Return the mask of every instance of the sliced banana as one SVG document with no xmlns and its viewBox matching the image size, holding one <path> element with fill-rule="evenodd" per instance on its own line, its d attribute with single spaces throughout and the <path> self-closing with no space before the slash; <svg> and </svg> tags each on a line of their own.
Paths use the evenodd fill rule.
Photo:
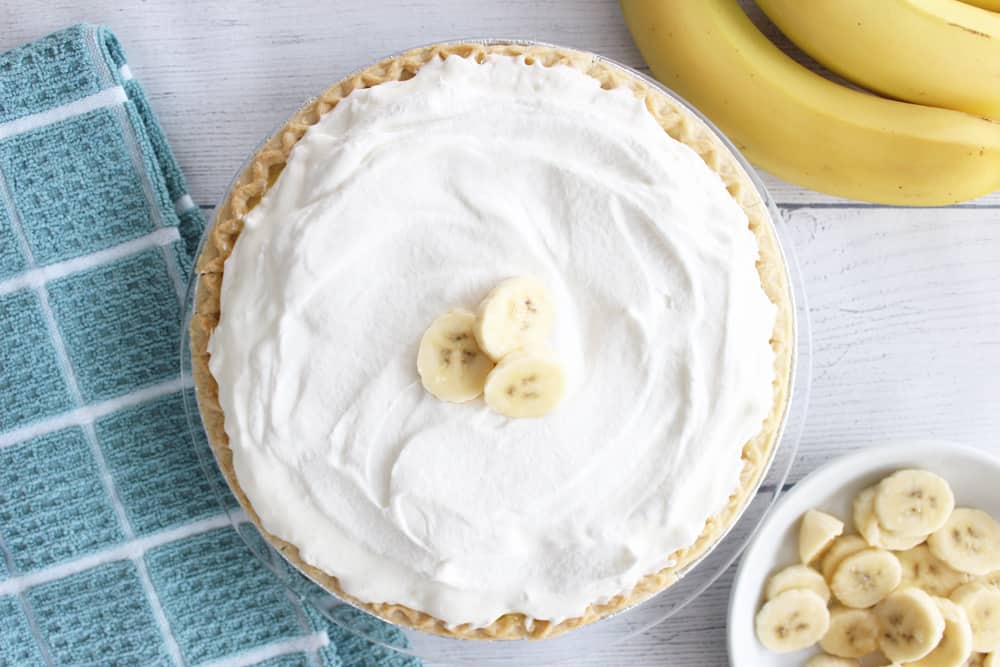
<svg viewBox="0 0 1000 667">
<path fill-rule="evenodd" d="M 989 666 L 986 664 L 987 654 L 973 652 L 962 667 L 1000 667 L 1000 662 L 999 660 L 995 666 Z"/>
<path fill-rule="evenodd" d="M 809 567 L 800 564 L 787 567 L 776 573 L 768 580 L 765 592 L 766 599 L 770 600 L 786 590 L 801 589 L 813 591 L 822 598 L 824 602 L 830 602 L 830 590 L 820 573 Z"/>
<path fill-rule="evenodd" d="M 497 285 L 483 300 L 478 307 L 475 335 L 481 349 L 495 361 L 517 349 L 542 343 L 552 331 L 554 319 L 554 305 L 548 290 L 540 280 L 531 276 L 522 276 L 505 280 Z"/>
<path fill-rule="evenodd" d="M 806 663 L 804 667 L 859 667 L 860 663 L 856 660 L 825 654 L 818 654 L 809 659 Z"/>
<path fill-rule="evenodd" d="M 909 662 L 918 660 L 929 654 L 939 643 L 943 635 L 945 625 L 942 613 L 930 595 L 916 588 L 910 587 L 892 593 L 875 608 L 875 614 L 878 619 L 881 630 L 879 646 L 886 657 L 895 662 Z"/>
<path fill-rule="evenodd" d="M 856 528 L 869 545 L 895 551 L 907 550 L 923 542 L 926 536 L 904 536 L 881 527 L 874 511 L 874 503 L 877 490 L 874 486 L 861 492 L 855 499 L 853 506 L 853 517 Z"/>
<path fill-rule="evenodd" d="M 853 609 L 846 607 L 836 606 L 830 610 L 830 627 L 820 641 L 820 647 L 828 653 L 844 658 L 858 658 L 872 653 L 878 649 L 879 631 L 877 619 L 870 609 Z"/>
<path fill-rule="evenodd" d="M 866 665 L 870 664 L 873 667 L 905 667 L 898 662 L 892 661 L 880 652 L 866 660 Z"/>
<path fill-rule="evenodd" d="M 933 554 L 959 571 L 977 575 L 985 575 L 1000 568 L 1000 525 L 988 514 L 980 510 L 968 508 L 957 508 L 952 513 L 942 527 L 928 538 L 927 542 Z"/>
<path fill-rule="evenodd" d="M 968 616 L 972 631 L 972 649 L 979 652 L 987 652 L 1000 649 L 1000 592 L 982 582 L 973 582 L 957 588 L 951 595 L 951 600 L 963 608 Z"/>
<path fill-rule="evenodd" d="M 810 566 L 826 550 L 835 539 L 843 533 L 844 527 L 843 522 L 831 515 L 817 510 L 811 509 L 804 514 L 801 521 L 799 533 L 799 552 L 802 563 Z"/>
<path fill-rule="evenodd" d="M 845 557 L 869 547 L 868 543 L 863 539 L 856 535 L 845 535 L 837 538 L 826 552 L 822 558 L 821 565 L 821 570 L 824 577 L 828 582 L 831 580 L 836 568 Z"/>
<path fill-rule="evenodd" d="M 902 567 L 902 576 L 901 587 L 912 585 L 922 589 L 934 596 L 947 597 L 958 587 L 971 580 L 972 576 L 955 570 L 946 563 L 934 556 L 927 545 L 923 544 L 908 550 L 896 553 Z"/>
<path fill-rule="evenodd" d="M 925 536 L 940 528 L 954 509 L 955 502 L 953 493 L 947 481 L 932 472 L 911 469 L 898 471 L 885 478 L 878 484 L 874 502 L 874 510 L 880 527 L 904 536 Z"/>
<path fill-rule="evenodd" d="M 844 558 L 835 570 L 830 582 L 831 590 L 838 600 L 846 606 L 856 608 L 866 608 L 876 605 L 898 586 L 902 576 L 900 563 L 892 553 L 879 548 L 867 548 Z"/>
<path fill-rule="evenodd" d="M 483 395 L 488 406 L 503 415 L 514 418 L 543 416 L 555 408 L 561 400 L 565 391 L 565 377 L 561 366 L 553 357 L 551 352 L 543 349 L 530 349 L 516 351 L 505 356 L 487 376 Z"/>
<path fill-rule="evenodd" d="M 967 615 L 963 608 L 944 598 L 937 597 L 933 599 L 941 612 L 945 623 L 942 638 L 936 647 L 926 656 L 914 662 L 907 663 L 907 667 L 962 667 L 972 654 L 972 633 Z"/>
<path fill-rule="evenodd" d="M 480 350 L 473 333 L 476 317 L 472 312 L 461 309 L 454 309 L 443 314 L 433 321 L 424 334 L 420 342 L 417 359 L 417 369 L 423 385 L 431 394 L 445 401 L 462 402 L 475 398 L 483 392 L 487 377 L 495 364 Z"/>
<path fill-rule="evenodd" d="M 774 652 L 783 653 L 794 651 L 808 647 L 820 640 L 829 628 L 830 618 L 826 605 L 822 598 L 812 591 L 796 589 L 783 592 L 766 603 L 757 614 L 755 623 L 757 636 L 763 645 Z"/>
</svg>

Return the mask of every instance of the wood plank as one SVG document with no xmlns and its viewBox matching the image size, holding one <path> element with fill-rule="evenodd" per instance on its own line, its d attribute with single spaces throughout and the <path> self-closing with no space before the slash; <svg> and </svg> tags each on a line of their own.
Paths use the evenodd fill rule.
<svg viewBox="0 0 1000 667">
<path fill-rule="evenodd" d="M 797 479 L 823 462 L 846 451 L 888 440 L 922 437 L 956 439 L 1000 452 L 1000 227 L 999 209 L 803 209 L 785 213 L 807 288 L 812 321 L 814 355 L 812 397 L 805 433 L 791 479 Z"/>
</svg>

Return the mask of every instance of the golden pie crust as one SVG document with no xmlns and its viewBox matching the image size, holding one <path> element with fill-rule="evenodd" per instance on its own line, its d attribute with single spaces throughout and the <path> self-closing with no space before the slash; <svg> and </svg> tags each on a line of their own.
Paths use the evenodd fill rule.
<svg viewBox="0 0 1000 667">
<path fill-rule="evenodd" d="M 672 585 L 690 564 L 698 560 L 737 519 L 757 487 L 770 459 L 787 403 L 794 341 L 792 305 L 783 261 L 766 206 L 742 167 L 707 125 L 661 91 L 590 54 L 561 48 L 511 44 L 448 43 L 415 49 L 369 66 L 329 88 L 299 111 L 263 145 L 236 180 L 218 211 L 195 269 L 199 277 L 190 329 L 193 370 L 197 398 L 208 438 L 221 471 L 245 511 L 266 539 L 298 568 L 329 592 L 394 624 L 449 637 L 472 639 L 539 639 L 552 637 L 633 605 Z M 761 253 L 756 265 L 765 291 L 778 310 L 771 343 L 775 352 L 774 402 L 761 432 L 743 447 L 744 466 L 739 484 L 724 509 L 709 519 L 695 543 L 670 555 L 673 565 L 641 579 L 634 588 L 603 603 L 590 605 L 582 616 L 558 622 L 534 621 L 518 613 L 506 614 L 488 626 L 476 628 L 465 625 L 450 627 L 436 617 L 398 604 L 365 602 L 344 593 L 335 577 L 303 561 L 296 546 L 282 540 L 266 531 L 236 478 L 216 382 L 208 368 L 207 342 L 219 319 L 224 263 L 241 231 L 244 217 L 275 181 L 293 147 L 311 125 L 353 91 L 385 82 L 410 79 L 426 62 L 452 55 L 476 58 L 480 63 L 489 54 L 524 56 L 527 63 L 570 66 L 599 80 L 605 89 L 627 87 L 644 100 L 647 107 L 669 136 L 693 148 L 711 169 L 717 172 L 747 215 Z"/>
</svg>

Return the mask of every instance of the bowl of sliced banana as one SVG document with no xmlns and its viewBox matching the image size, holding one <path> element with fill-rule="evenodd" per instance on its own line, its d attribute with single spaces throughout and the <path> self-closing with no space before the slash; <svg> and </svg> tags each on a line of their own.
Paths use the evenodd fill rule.
<svg viewBox="0 0 1000 667">
<path fill-rule="evenodd" d="M 797 484 L 767 518 L 742 559 L 731 592 L 728 625 L 730 663 L 738 667 L 844 667 L 898 665 L 929 667 L 1000 667 L 1000 460 L 981 450 L 941 441 L 910 442 L 864 449 L 828 463 Z"/>
</svg>

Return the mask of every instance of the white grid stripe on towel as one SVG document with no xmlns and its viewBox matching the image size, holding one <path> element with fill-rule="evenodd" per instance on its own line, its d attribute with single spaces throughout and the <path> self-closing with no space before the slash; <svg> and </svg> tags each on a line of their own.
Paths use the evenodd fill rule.
<svg viewBox="0 0 1000 667">
<path fill-rule="evenodd" d="M 194 388 L 193 381 L 190 377 L 174 379 L 101 402 L 80 407 L 64 413 L 0 434 L 0 449 L 72 426 L 82 426 L 92 423 L 101 417 L 111 414 L 125 408 L 137 405 L 186 389 Z"/>
<path fill-rule="evenodd" d="M 222 513 L 113 546 L 72 561 L 57 564 L 29 574 L 20 575 L 0 582 L 0 595 L 17 594 L 36 586 L 80 573 L 106 564 L 123 560 L 139 560 L 149 551 L 157 547 L 201 534 L 219 528 L 231 525 L 233 521 L 242 523 L 250 520 L 242 511 L 234 511 L 231 518 L 226 513 Z"/>
<path fill-rule="evenodd" d="M 292 604 L 295 610 L 296 618 L 301 628 L 308 634 L 314 631 L 307 617 L 303 600 L 297 595 L 290 590 L 286 590 L 286 596 Z M 306 653 L 306 659 L 309 667 L 321 667 L 322 663 L 317 649 Z"/>
<path fill-rule="evenodd" d="M 142 187 L 153 223 L 158 228 L 163 228 L 164 224 L 157 203 L 155 193 L 144 164 L 134 130 L 123 107 L 118 107 L 115 114 L 126 143 L 134 168 L 139 175 Z M 183 308 L 185 303 L 186 286 L 181 278 L 179 267 L 175 256 L 168 247 L 161 246 L 161 251 L 164 259 L 167 272 L 174 286 L 179 305 Z"/>
<path fill-rule="evenodd" d="M 34 611 L 27 599 L 19 589 L 16 593 L 23 612 L 28 623 L 30 633 L 38 646 L 43 658 L 47 665 L 51 667 L 54 663 L 47 643 L 42 636 Z M 8 547 L 2 534 L 0 534 L 0 557 L 5 562 L 8 572 L 12 573 L 15 572 L 15 566 L 12 554 Z M 6 594 L 0 591 L 0 595 Z"/>
<path fill-rule="evenodd" d="M 314 653 L 330 643 L 329 637 L 324 630 L 313 634 L 276 642 L 255 648 L 247 652 L 204 663 L 200 667 L 247 667 L 280 656 L 302 652 Z"/>
<path fill-rule="evenodd" d="M 72 102 L 51 109 L 26 116 L 0 124 L 0 140 L 25 132 L 37 129 L 102 108 L 119 106 L 128 100 L 127 95 L 122 86 L 114 86 Z"/>
<path fill-rule="evenodd" d="M 192 198 L 189 194 L 186 193 L 176 198 L 174 202 L 175 211 L 179 216 L 189 210 L 196 208 L 196 205 Z"/>
<path fill-rule="evenodd" d="M 101 81 L 101 85 L 106 88 L 115 84 L 112 69 L 108 66 L 102 46 L 98 41 L 97 36 L 97 31 L 89 30 L 86 36 L 86 45 L 93 64 L 94 64 Z"/>
<path fill-rule="evenodd" d="M 141 237 L 86 255 L 45 266 L 37 266 L 14 277 L 0 282 L 0 296 L 28 287 L 38 287 L 59 278 L 93 268 L 140 252 L 148 248 L 168 245 L 180 239 L 179 231 L 174 227 L 162 227 Z"/>
</svg>

